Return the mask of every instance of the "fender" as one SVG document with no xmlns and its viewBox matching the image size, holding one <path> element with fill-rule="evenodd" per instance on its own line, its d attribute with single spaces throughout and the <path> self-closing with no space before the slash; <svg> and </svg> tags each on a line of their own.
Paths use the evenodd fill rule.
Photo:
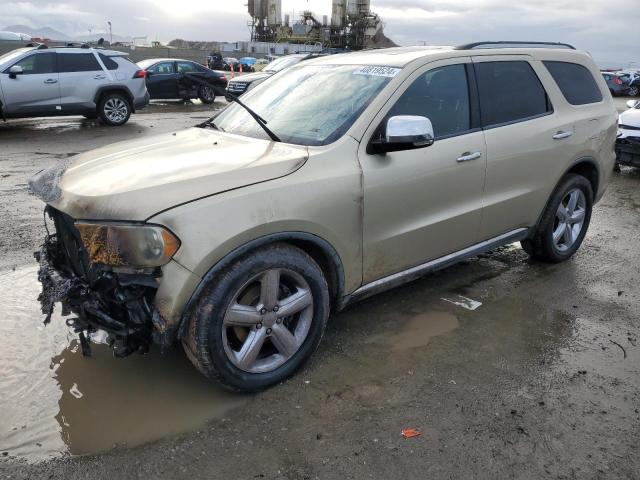
<svg viewBox="0 0 640 480">
<path fill-rule="evenodd" d="M 132 112 L 135 113 L 134 96 L 131 91 L 126 85 L 118 84 L 111 85 L 105 85 L 98 88 L 94 97 L 93 102 L 97 105 L 99 99 L 105 91 L 116 91 L 120 90 L 127 96 L 131 104 Z"/>
<path fill-rule="evenodd" d="M 344 306 L 344 288 L 345 282 L 343 265 L 338 253 L 327 241 L 316 235 L 303 232 L 281 232 L 263 236 L 249 242 L 231 251 L 208 270 L 191 296 L 182 314 L 178 328 L 178 339 L 182 338 L 188 325 L 188 319 L 203 290 L 208 283 L 214 280 L 219 273 L 229 265 L 245 254 L 260 247 L 277 242 L 286 242 L 295 244 L 299 242 L 309 243 L 321 250 L 330 263 L 334 279 L 327 279 L 335 282 L 335 290 L 332 294 L 337 312 Z"/>
<path fill-rule="evenodd" d="M 594 182 L 592 178 L 587 178 L 592 184 L 592 188 L 595 184 L 594 192 L 594 203 L 599 191 L 599 180 L 601 177 L 600 167 L 596 161 L 591 157 L 580 157 L 573 162 L 562 174 L 558 179 L 553 189 L 552 189 L 548 199 L 539 215 L 534 228 L 531 229 L 531 235 L 534 235 L 540 224 L 542 217 L 553 194 L 564 177 L 578 166 L 582 164 L 588 164 L 594 167 L 597 173 L 597 177 Z"/>
</svg>

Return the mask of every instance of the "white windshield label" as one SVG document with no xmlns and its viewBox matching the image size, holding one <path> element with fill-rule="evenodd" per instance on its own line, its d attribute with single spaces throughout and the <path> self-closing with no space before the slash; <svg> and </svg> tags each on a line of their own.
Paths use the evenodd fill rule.
<svg viewBox="0 0 640 480">
<path fill-rule="evenodd" d="M 400 68 L 389 67 L 383 66 L 363 66 L 352 73 L 358 75 L 378 76 L 392 78 L 396 76 L 401 70 Z"/>
</svg>

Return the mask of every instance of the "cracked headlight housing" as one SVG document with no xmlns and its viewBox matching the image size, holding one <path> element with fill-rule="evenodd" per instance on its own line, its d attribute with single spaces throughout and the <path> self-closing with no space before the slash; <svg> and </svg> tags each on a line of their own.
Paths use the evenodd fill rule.
<svg viewBox="0 0 640 480">
<path fill-rule="evenodd" d="M 76 222 L 75 226 L 79 232 L 84 247 L 91 263 L 119 267 L 145 268 L 162 266 L 168 263 L 180 247 L 180 240 L 166 228 L 156 225 L 132 224 L 102 224 L 96 223 Z"/>
</svg>

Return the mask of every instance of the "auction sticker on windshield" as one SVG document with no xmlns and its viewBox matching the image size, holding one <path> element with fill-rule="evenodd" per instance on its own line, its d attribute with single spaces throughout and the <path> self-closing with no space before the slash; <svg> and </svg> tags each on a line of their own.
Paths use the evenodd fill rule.
<svg viewBox="0 0 640 480">
<path fill-rule="evenodd" d="M 381 66 L 364 66 L 353 72 L 353 74 L 360 75 L 376 76 L 392 78 L 396 76 L 401 70 L 400 68 L 389 67 Z"/>
</svg>

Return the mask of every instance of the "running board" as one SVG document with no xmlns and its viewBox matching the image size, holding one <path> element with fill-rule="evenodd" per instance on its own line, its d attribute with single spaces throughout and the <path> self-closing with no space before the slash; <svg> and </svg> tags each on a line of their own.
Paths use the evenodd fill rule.
<svg viewBox="0 0 640 480">
<path fill-rule="evenodd" d="M 403 284 L 417 279 L 428 274 L 447 267 L 466 259 L 473 257 L 501 246 L 525 239 L 529 236 L 530 228 L 520 228 L 501 235 L 466 248 L 457 252 L 435 259 L 425 263 L 391 275 L 387 276 L 364 285 L 351 294 L 344 304 L 354 302 L 396 287 Z"/>
</svg>

